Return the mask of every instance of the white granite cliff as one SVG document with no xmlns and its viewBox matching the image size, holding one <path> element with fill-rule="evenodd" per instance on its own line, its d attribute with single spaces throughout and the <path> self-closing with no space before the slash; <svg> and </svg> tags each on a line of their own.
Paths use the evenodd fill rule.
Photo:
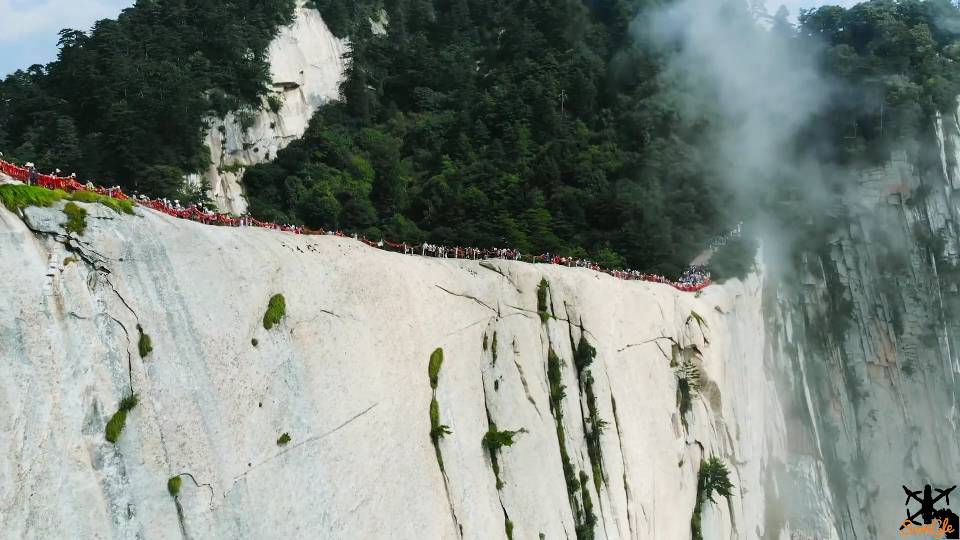
<svg viewBox="0 0 960 540">
<path fill-rule="evenodd" d="M 772 465 L 788 461 L 786 425 L 776 389 L 765 367 L 760 278 L 713 287 L 698 297 L 662 285 L 620 281 L 591 271 L 499 261 L 484 262 L 430 259 L 381 252 L 349 239 L 293 236 L 273 231 L 208 227 L 138 208 L 136 216 L 119 216 L 98 205 L 85 205 L 90 213 L 83 237 L 65 235 L 58 209 L 28 209 L 25 220 L 0 207 L 0 272 L 4 273 L 0 317 L 0 467 L 0 530 L 17 538 L 504 538 L 508 519 L 514 538 L 573 538 L 585 496 L 593 506 L 596 538 L 688 538 L 700 460 L 714 454 L 730 465 L 735 496 L 704 507 L 703 521 L 706 538 L 767 537 L 770 508 L 794 487 L 777 483 Z M 703 367 L 703 387 L 684 423 L 678 410 L 675 360 L 682 356 Z M 452 432 L 439 442 L 442 472 L 430 438 L 428 358 L 437 347 L 445 353 L 436 394 L 441 420 Z M 499 456 L 501 490 L 481 440 L 492 420 L 500 429 L 525 430 Z M 131 388 L 141 398 L 116 446 L 104 440 L 104 425 Z M 559 355 L 563 386 L 560 440 L 547 378 L 549 350 Z M 602 429 L 598 467 L 590 461 L 586 443 L 591 393 Z M 261 325 L 268 298 L 277 292 L 286 296 L 286 318 L 270 332 Z M 579 384 L 572 347 L 583 335 L 598 350 Z M 551 318 L 542 324 L 536 308 L 539 280 L 548 281 Z M 589 478 L 570 499 L 560 449 L 569 456 L 573 474 Z M 137 325 L 152 338 L 153 354 L 139 358 Z M 167 479 L 183 474 L 183 488 L 176 501 L 167 493 Z M 293 440 L 283 448 L 275 441 L 285 431 Z"/>
<path fill-rule="evenodd" d="M 282 105 L 278 111 L 272 111 L 267 96 L 263 98 L 260 108 L 254 113 L 252 126 L 244 130 L 235 114 L 230 113 L 224 118 L 209 118 L 205 142 L 211 153 L 211 164 L 203 174 L 189 176 L 188 181 L 197 185 L 202 179 L 209 183 L 211 197 L 222 211 L 243 214 L 247 209 L 247 202 L 243 192 L 242 179 L 245 167 L 273 160 L 279 151 L 303 135 L 315 111 L 323 104 L 339 97 L 339 87 L 345 71 L 345 56 L 350 44 L 333 35 L 315 8 L 306 6 L 306 1 L 298 0 L 294 22 L 289 26 L 282 28 L 268 49 L 272 83 L 269 97 L 281 100 Z"/>
</svg>

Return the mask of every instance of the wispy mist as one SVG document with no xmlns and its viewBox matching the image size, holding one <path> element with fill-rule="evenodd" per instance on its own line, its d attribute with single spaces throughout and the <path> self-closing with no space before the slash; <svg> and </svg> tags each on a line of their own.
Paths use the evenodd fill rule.
<svg viewBox="0 0 960 540">
<path fill-rule="evenodd" d="M 816 44 L 797 39 L 793 30 L 785 20 L 771 25 L 769 19 L 760 18 L 746 0 L 684 0 L 639 18 L 635 30 L 640 41 L 661 52 L 666 64 L 664 75 L 671 86 L 681 89 L 681 102 L 685 116 L 707 120 L 704 151 L 719 178 L 733 191 L 739 204 L 731 217 L 759 225 L 751 228 L 765 238 L 765 258 L 770 265 L 781 266 L 794 239 L 795 230 L 768 216 L 778 210 L 769 203 L 783 204 L 787 191 L 804 200 L 803 207 L 822 208 L 832 205 L 823 178 L 845 173 L 841 171 L 827 171 L 813 153 L 797 145 L 799 135 L 809 129 L 834 96 L 835 86 L 818 68 Z"/>
<path fill-rule="evenodd" d="M 666 75 L 683 89 L 683 105 L 688 115 L 711 117 L 712 151 L 721 176 L 744 196 L 765 188 L 768 184 L 786 180 L 806 168 L 796 160 L 793 150 L 797 134 L 808 125 L 828 99 L 830 86 L 817 70 L 813 53 L 799 49 L 797 41 L 778 31 L 766 29 L 755 20 L 744 0 L 685 0 L 647 19 L 652 25 L 644 32 L 658 47 L 671 49 Z"/>
</svg>

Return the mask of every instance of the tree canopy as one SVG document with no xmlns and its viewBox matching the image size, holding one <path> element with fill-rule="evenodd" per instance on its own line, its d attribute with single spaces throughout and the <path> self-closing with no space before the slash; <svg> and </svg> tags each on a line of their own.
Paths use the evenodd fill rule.
<svg viewBox="0 0 960 540">
<path fill-rule="evenodd" d="M 902 147 L 905 140 L 927 141 L 932 133 L 930 121 L 938 111 L 952 115 L 957 109 L 957 97 L 960 93 L 960 9 L 949 0 L 872 0 L 847 9 L 836 6 L 827 6 L 802 12 L 799 21 L 800 39 L 814 39 L 823 41 L 821 60 L 824 71 L 833 77 L 836 87 L 816 133 L 824 157 L 842 163 L 878 162 L 887 158 L 892 147 Z"/>
<path fill-rule="evenodd" d="M 424 240 L 448 244 L 516 247 L 522 250 L 586 256 L 613 266 L 626 264 L 669 273 L 679 272 L 723 219 L 724 192 L 696 148 L 700 119 L 683 117 L 670 88 L 660 87 L 661 58 L 640 48 L 628 32 L 639 3 L 625 0 L 594 1 L 410 0 L 358 3 L 324 0 L 315 3 L 337 32 L 350 33 L 353 46 L 347 80 L 342 84 L 343 101 L 325 106 L 315 116 L 304 138 L 280 153 L 276 162 L 251 169 L 245 175 L 253 212 L 266 218 L 328 228 L 339 227 L 411 241 Z M 390 23 L 386 35 L 374 35 L 368 22 L 383 8 Z"/>
</svg>

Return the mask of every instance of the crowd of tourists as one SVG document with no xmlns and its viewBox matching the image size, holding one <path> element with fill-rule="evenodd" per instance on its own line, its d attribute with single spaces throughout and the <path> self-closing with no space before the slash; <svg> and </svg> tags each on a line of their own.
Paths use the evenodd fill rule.
<svg viewBox="0 0 960 540">
<path fill-rule="evenodd" d="M 698 292 L 711 284 L 711 277 L 704 267 L 691 267 L 675 281 L 659 275 L 630 270 L 615 270 L 605 269 L 595 262 L 585 259 L 559 256 L 554 254 L 526 255 L 515 249 L 485 249 L 470 247 L 449 247 L 425 243 L 419 244 L 397 243 L 382 239 L 374 241 L 356 234 L 348 235 L 338 230 L 315 230 L 288 224 L 279 224 L 260 221 L 248 215 L 234 216 L 217 212 L 198 204 L 181 205 L 178 200 L 152 199 L 140 194 L 127 195 L 117 186 L 107 188 L 95 186 L 91 183 L 81 184 L 75 174 L 61 177 L 59 169 L 47 174 L 40 174 L 32 163 L 26 163 L 23 167 L 5 161 L 0 153 L 0 172 L 14 179 L 30 185 L 71 192 L 88 191 L 119 200 L 128 200 L 171 216 L 210 225 L 234 227 L 257 227 L 304 235 L 329 235 L 353 238 L 370 246 L 400 253 L 441 258 L 468 259 L 500 259 L 586 268 L 611 275 L 623 280 L 638 280 L 665 284 L 686 292 Z"/>
</svg>

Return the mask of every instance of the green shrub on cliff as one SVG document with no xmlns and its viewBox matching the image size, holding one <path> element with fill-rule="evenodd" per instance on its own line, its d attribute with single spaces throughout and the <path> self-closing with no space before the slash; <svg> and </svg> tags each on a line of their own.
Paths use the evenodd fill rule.
<svg viewBox="0 0 960 540">
<path fill-rule="evenodd" d="M 87 211 L 77 205 L 73 202 L 69 202 L 64 207 L 63 211 L 67 218 L 64 228 L 68 233 L 74 233 L 81 235 L 84 233 L 87 225 L 86 221 Z"/>
<path fill-rule="evenodd" d="M 430 435 L 431 439 L 435 444 L 446 435 L 453 433 L 447 425 L 441 424 L 440 417 L 439 404 L 435 398 L 431 400 L 429 413 L 431 426 L 431 430 Z"/>
<path fill-rule="evenodd" d="M 265 329 L 270 330 L 282 320 L 285 315 L 286 306 L 285 305 L 285 297 L 281 294 L 276 294 L 269 300 L 268 307 L 263 318 L 263 325 Z"/>
<path fill-rule="evenodd" d="M 137 329 L 139 334 L 138 346 L 138 350 L 141 358 L 146 358 L 153 350 L 152 341 L 149 335 L 144 333 L 142 327 L 139 325 L 137 325 Z"/>
<path fill-rule="evenodd" d="M 439 373 L 443 362 L 443 352 L 442 348 L 438 348 L 431 354 L 428 367 L 428 372 L 431 388 L 437 389 Z"/>
<path fill-rule="evenodd" d="M 182 484 L 182 480 L 180 476 L 174 476 L 169 479 L 167 485 L 168 491 L 171 496 L 175 498 L 179 495 L 180 489 Z"/>
<path fill-rule="evenodd" d="M 115 444 L 118 440 L 124 427 L 127 414 L 127 412 L 121 409 L 114 414 L 108 422 L 105 428 L 105 437 L 107 441 Z"/>
<path fill-rule="evenodd" d="M 124 428 L 128 412 L 132 410 L 137 406 L 139 399 L 136 394 L 131 394 L 121 399 L 118 410 L 111 418 L 108 422 L 105 428 L 105 437 L 107 441 L 115 444 L 118 440 Z"/>
<path fill-rule="evenodd" d="M 498 451 L 505 446 L 512 446 L 514 443 L 514 437 L 518 434 L 527 432 L 524 428 L 514 431 L 510 431 L 506 430 L 502 431 L 497 430 L 496 425 L 491 425 L 488 431 L 483 437 L 482 442 L 485 448 L 492 452 Z"/>
<path fill-rule="evenodd" d="M 549 284 L 545 278 L 542 278 L 538 286 L 537 293 L 537 307 L 541 322 L 545 323 L 549 319 L 550 315 L 548 309 L 549 309 L 548 300 Z"/>
<path fill-rule="evenodd" d="M 693 540 L 702 540 L 701 519 L 702 506 L 706 501 L 715 502 L 714 494 L 729 498 L 732 494 L 733 486 L 729 478 L 729 471 L 727 467 L 719 458 L 715 456 L 701 462 L 698 474 L 698 482 L 697 497 L 694 512 L 691 519 L 691 530 Z"/>
</svg>

